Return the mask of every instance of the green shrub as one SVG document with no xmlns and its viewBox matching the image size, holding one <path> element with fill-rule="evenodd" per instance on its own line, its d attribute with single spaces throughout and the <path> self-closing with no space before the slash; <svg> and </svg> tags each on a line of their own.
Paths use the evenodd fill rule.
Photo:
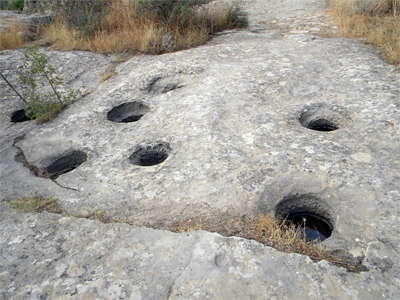
<svg viewBox="0 0 400 300">
<path fill-rule="evenodd" d="M 68 5 L 60 6 L 57 11 L 58 15 L 65 19 L 69 27 L 77 30 L 81 33 L 83 37 L 88 37 L 92 36 L 95 32 L 101 29 L 104 17 L 107 15 L 108 9 L 113 0 L 87 0 L 83 1 L 79 0 L 69 1 Z"/>
<path fill-rule="evenodd" d="M 12 1 L 12 2 L 8 4 L 8 9 L 11 10 L 15 10 L 22 11 L 24 7 L 24 0 L 16 0 Z"/>
<path fill-rule="evenodd" d="M 162 22 L 169 24 L 177 24 L 184 26 L 192 19 L 195 14 L 194 7 L 210 2 L 210 0 L 139 0 L 137 12 L 147 14 L 152 14 L 158 18 Z"/>
</svg>

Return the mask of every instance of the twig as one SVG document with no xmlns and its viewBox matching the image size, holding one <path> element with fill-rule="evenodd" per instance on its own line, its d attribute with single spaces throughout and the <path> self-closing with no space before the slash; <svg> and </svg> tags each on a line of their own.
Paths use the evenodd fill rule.
<svg viewBox="0 0 400 300">
<path fill-rule="evenodd" d="M 0 75 L 2 78 L 8 85 L 17 95 L 26 105 L 28 102 L 16 89 L 1 72 L 0 71 Z"/>
<path fill-rule="evenodd" d="M 54 92 L 57 97 L 57 98 L 61 105 L 62 104 L 63 106 L 63 102 L 59 94 L 55 88 L 52 81 L 49 77 L 47 73 L 45 73 L 45 76 Z"/>
</svg>

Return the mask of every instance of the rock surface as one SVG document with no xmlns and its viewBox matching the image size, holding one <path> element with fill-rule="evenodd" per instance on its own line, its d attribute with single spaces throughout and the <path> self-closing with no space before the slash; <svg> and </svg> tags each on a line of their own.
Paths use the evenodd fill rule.
<svg viewBox="0 0 400 300">
<path fill-rule="evenodd" d="M 307 257 L 296 254 L 285 254 L 253 241 L 236 238 L 224 238 L 219 235 L 200 231 L 186 234 L 176 234 L 165 231 L 153 230 L 121 224 L 103 224 L 93 221 L 58 216 L 44 213 L 32 215 L 18 214 L 1 206 L 0 233 L 1 260 L 0 269 L 0 298 L 5 299 L 194 299 L 398 299 L 400 282 L 398 277 L 392 277 L 393 269 L 383 271 L 377 268 L 358 274 L 347 272 L 343 269 L 334 267 L 325 262 L 314 263 Z M 383 259 L 384 252 L 373 246 L 376 250 L 374 257 Z"/>
<path fill-rule="evenodd" d="M 333 235 L 323 243 L 327 248 L 345 250 L 357 256 L 361 255 L 371 271 L 355 274 L 325 263 L 312 263 L 309 258 L 294 254 L 285 254 L 251 241 L 202 232 L 178 234 L 118 224 L 106 225 L 93 221 L 49 215 L 21 215 L 1 206 L 1 254 L 0 288 L 5 298 L 25 299 L 167 299 L 398 299 L 400 295 L 399 249 L 400 245 L 399 126 L 400 75 L 398 69 L 385 63 L 373 49 L 356 41 L 339 38 L 325 38 L 323 34 L 331 25 L 323 16 L 324 0 L 283 1 L 241 0 L 240 4 L 249 15 L 249 30 L 223 32 L 204 46 L 160 56 L 136 56 L 117 67 L 115 76 L 99 85 L 99 79 L 112 58 L 84 52 L 58 52 L 45 50 L 71 85 L 97 88 L 94 92 L 70 107 L 52 122 L 38 126 L 29 122 L 10 124 L 10 116 L 18 107 L 15 101 L 0 102 L 1 143 L 0 154 L 0 201 L 36 195 L 58 198 L 65 213 L 84 216 L 100 211 L 113 221 L 125 220 L 137 225 L 163 226 L 172 222 L 199 216 L 213 218 L 274 212 L 277 204 L 291 195 L 312 195 L 319 203 L 294 203 L 288 207 L 316 209 L 334 225 Z M 13 145 L 14 139 L 22 134 L 26 136 L 16 144 L 31 165 L 45 169 L 50 163 L 74 150 L 84 151 L 89 158 L 75 169 L 57 178 L 57 183 L 77 190 L 66 189 L 45 178 L 36 177 L 13 157 L 20 151 Z M 0 68 L 10 74 L 18 63 L 19 51 L 2 51 L 0 55 Z M 109 112 L 122 103 L 138 101 L 132 112 L 122 111 L 117 122 L 108 121 Z M 330 132 L 311 130 L 303 126 L 326 128 L 333 124 L 339 129 Z M 9 93 L 2 82 L 0 96 Z M 161 164 L 143 166 L 161 159 Z M 137 122 L 125 122 L 127 117 Z"/>
</svg>

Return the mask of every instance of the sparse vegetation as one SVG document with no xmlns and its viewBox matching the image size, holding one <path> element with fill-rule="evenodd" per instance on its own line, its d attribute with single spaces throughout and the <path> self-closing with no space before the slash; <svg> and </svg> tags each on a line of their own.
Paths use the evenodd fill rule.
<svg viewBox="0 0 400 300">
<path fill-rule="evenodd" d="M 234 236 L 254 240 L 283 252 L 292 253 L 297 253 L 308 256 L 315 261 L 325 260 L 338 266 L 343 267 L 352 272 L 360 272 L 367 271 L 367 269 L 358 258 L 354 258 L 348 255 L 339 254 L 328 251 L 315 242 L 307 242 L 302 236 L 302 228 L 297 227 L 291 223 L 277 219 L 270 214 L 266 214 L 255 217 L 248 217 L 248 216 L 211 219 L 207 217 L 200 217 L 177 222 L 166 226 L 162 224 L 150 226 L 155 229 L 163 229 L 179 233 L 200 230 L 215 232 L 227 237 Z M 25 198 L 8 202 L 9 206 L 21 212 L 42 212 L 44 211 L 61 214 L 62 212 L 57 200 L 38 197 L 32 198 Z M 71 217 L 84 218 L 95 220 L 105 223 L 124 223 L 139 226 L 145 226 L 142 224 L 137 224 L 127 219 L 114 219 L 108 216 L 104 210 L 97 210 L 83 215 L 75 214 L 70 215 Z"/>
<path fill-rule="evenodd" d="M 120 0 L 101 0 L 98 5 L 93 5 L 92 1 L 82 2 L 77 6 L 59 9 L 58 16 L 52 24 L 44 31 L 43 35 L 51 40 L 55 49 L 64 50 L 80 49 L 104 53 L 112 53 L 128 51 L 137 51 L 149 53 L 162 53 L 192 47 L 205 43 L 213 33 L 230 28 L 246 26 L 246 20 L 237 8 L 230 6 L 226 6 L 212 9 L 198 6 L 210 1 L 198 0 L 142 0 L 132 1 L 129 5 Z"/>
<path fill-rule="evenodd" d="M 8 9 L 13 10 L 22 11 L 24 7 L 24 0 L 14 0 L 9 3 Z"/>
<path fill-rule="evenodd" d="M 218 233 L 225 236 L 236 236 L 257 241 L 263 244 L 277 249 L 284 252 L 293 253 L 297 253 L 309 256 L 314 261 L 326 260 L 332 263 L 346 268 L 350 271 L 358 272 L 366 269 L 357 261 L 348 257 L 339 256 L 326 250 L 320 245 L 314 242 L 307 242 L 302 236 L 302 228 L 297 227 L 291 223 L 276 219 L 270 214 L 254 217 L 234 217 L 214 222 L 206 218 L 190 219 L 185 221 L 170 225 L 168 229 L 175 232 L 186 232 L 196 230 L 204 230 Z"/>
<path fill-rule="evenodd" d="M 49 63 L 46 55 L 33 49 L 26 49 L 22 62 L 17 71 L 20 91 L 10 82 L 4 74 L 0 73 L 1 78 L 7 83 L 9 87 L 23 102 L 26 115 L 31 119 L 39 123 L 46 122 L 55 118 L 64 108 L 78 97 L 78 93 L 74 90 L 64 88 L 63 80 L 56 74 L 55 70 Z M 50 91 L 47 93 L 43 91 L 45 82 Z"/>
<path fill-rule="evenodd" d="M 61 213 L 62 211 L 57 201 L 57 200 L 51 198 L 37 197 L 27 197 L 29 198 L 24 198 L 8 202 L 8 205 L 12 208 L 20 212 L 28 213 L 31 212 L 44 212 L 44 211 L 52 213 Z"/>
<path fill-rule="evenodd" d="M 340 31 L 342 35 L 349 37 L 361 38 L 382 50 L 384 56 L 388 62 L 395 64 L 400 64 L 400 0 L 372 0 L 368 1 L 362 0 L 330 0 L 330 7 L 332 14 L 338 25 Z"/>
<path fill-rule="evenodd" d="M 5 0 L 0 0 L 0 9 L 3 10 L 13 10 L 22 11 L 24 7 L 24 0 L 15 0 L 11 1 Z"/>
</svg>

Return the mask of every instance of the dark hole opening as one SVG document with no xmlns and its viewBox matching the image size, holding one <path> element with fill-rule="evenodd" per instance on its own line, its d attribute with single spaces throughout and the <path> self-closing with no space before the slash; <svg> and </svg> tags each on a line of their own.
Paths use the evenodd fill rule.
<svg viewBox="0 0 400 300">
<path fill-rule="evenodd" d="M 135 122 L 139 120 L 143 117 L 143 114 L 138 114 L 140 115 L 133 115 L 121 120 L 120 122 L 123 123 Z"/>
<path fill-rule="evenodd" d="M 33 120 L 27 116 L 24 109 L 22 109 L 14 112 L 11 116 L 11 122 L 16 123 L 28 121 L 29 121 Z"/>
<path fill-rule="evenodd" d="M 120 105 L 115 107 L 107 113 L 107 119 L 114 122 L 123 123 L 135 122 L 139 120 L 150 110 L 148 106 L 138 101 L 134 101 L 136 102 L 132 102 L 124 103 Z"/>
<path fill-rule="evenodd" d="M 295 225 L 296 227 L 301 228 L 300 233 L 301 231 L 301 238 L 305 239 L 307 242 L 314 241 L 322 241 L 330 237 L 332 233 L 332 227 L 327 220 L 324 219 L 324 218 L 314 214 L 306 212 L 300 212 L 298 213 L 289 214 L 286 218 L 286 221 L 291 223 Z"/>
<path fill-rule="evenodd" d="M 338 128 L 338 126 L 334 123 L 328 120 L 324 119 L 318 119 L 316 120 L 310 121 L 306 128 L 308 128 L 312 130 L 321 131 L 327 132 L 337 130 Z"/>
<path fill-rule="evenodd" d="M 169 156 L 165 153 L 154 151 L 150 151 L 140 155 L 138 164 L 142 166 L 150 166 L 159 164 L 166 160 L 166 158 Z"/>
<path fill-rule="evenodd" d="M 170 149 L 168 144 L 154 144 L 150 145 L 142 146 L 133 153 L 129 158 L 132 164 L 142 166 L 151 166 L 159 164 L 165 161 L 168 157 L 168 153 Z"/>
<path fill-rule="evenodd" d="M 61 175 L 69 172 L 75 169 L 87 160 L 87 154 L 81 151 L 74 151 L 58 159 L 53 162 L 45 169 L 49 177 L 50 178 L 54 179 Z"/>
</svg>

